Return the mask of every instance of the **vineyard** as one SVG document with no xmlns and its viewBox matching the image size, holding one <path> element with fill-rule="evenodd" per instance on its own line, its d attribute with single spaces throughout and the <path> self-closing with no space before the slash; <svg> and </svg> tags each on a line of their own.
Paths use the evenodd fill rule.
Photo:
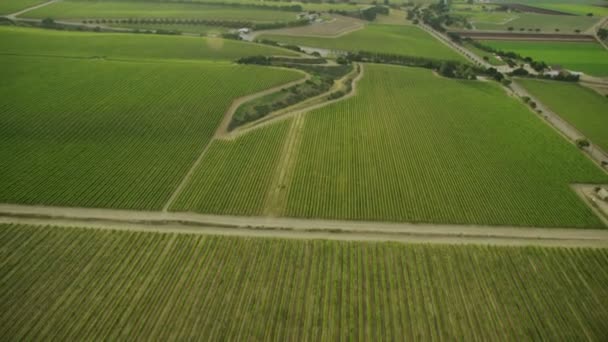
<svg viewBox="0 0 608 342">
<path fill-rule="evenodd" d="M 605 130 L 608 126 L 608 99 L 600 95 L 594 91 L 576 84 L 561 82 L 554 82 L 522 79 L 518 81 L 535 97 L 551 108 L 555 112 L 581 132 L 593 142 L 599 146 L 605 151 L 608 151 L 608 135 Z"/>
<path fill-rule="evenodd" d="M 493 40 L 489 41 L 483 41 L 483 44 L 490 46 L 495 49 L 506 51 L 512 51 L 524 56 L 532 57 L 534 60 L 543 61 L 550 65 L 558 65 L 569 70 L 581 72 L 596 76 L 608 76 L 608 51 L 600 45 L 596 43 L 576 42 L 551 42 L 529 41 L 500 41 Z"/>
<path fill-rule="evenodd" d="M 73 57 L 127 59 L 179 59 L 198 60 L 202 59 L 223 60 L 234 60 L 244 56 L 259 55 L 296 55 L 289 50 L 243 42 L 213 38 L 178 36 L 146 35 L 131 34 L 70 32 L 4 27 L 0 26 L 0 39 L 3 44 L 3 54 Z"/>
<path fill-rule="evenodd" d="M 46 0 L 2 0 L 0 3 L 0 15 L 12 14 L 16 12 L 36 5 L 45 1 Z"/>
<path fill-rule="evenodd" d="M 241 238 L 65 228 L 1 225 L 0 230 L 0 265 L 3 286 L 0 295 L 0 321 L 5 339 L 13 340 L 252 340 L 420 340 L 577 340 L 583 337 L 590 340 L 604 340 L 608 329 L 607 250 L 425 245 Z"/>
<path fill-rule="evenodd" d="M 99 18 L 168 18 L 201 19 L 255 22 L 285 22 L 297 20 L 295 12 L 261 9 L 227 7 L 190 2 L 170 3 L 165 2 L 121 1 L 95 1 L 65 0 L 25 13 L 23 17 L 34 18 L 43 18 L 48 17 L 70 19 Z"/>
<path fill-rule="evenodd" d="M 266 128 L 253 131 L 237 140 L 217 140 L 213 142 L 186 188 L 174 204 L 171 209 L 177 211 L 188 211 L 209 212 L 219 214 L 258 215 L 263 214 L 265 202 L 278 162 L 281 158 L 283 140 L 286 136 L 289 126 L 287 122 L 282 122 Z"/>
<path fill-rule="evenodd" d="M 312 47 L 316 47 L 333 50 L 340 50 L 357 52 L 361 50 L 380 53 L 414 56 L 436 59 L 443 59 L 461 61 L 465 61 L 463 57 L 446 46 L 422 30 L 414 26 L 384 25 L 368 25 L 363 29 L 335 38 L 311 37 L 282 36 L 278 35 L 263 35 L 259 37 L 262 39 L 268 39 L 291 44 Z"/>
<path fill-rule="evenodd" d="M 216 62 L 191 62 L 185 63 L 164 61 L 126 62 L 65 58 L 2 56 L 3 76 L 0 82 L 0 158 L 3 162 L 0 172 L 0 203 L 12 203 L 121 208 L 161 209 L 213 135 L 229 105 L 235 98 L 300 78 L 301 74 L 290 71 L 256 67 Z"/>
<path fill-rule="evenodd" d="M 268 210 L 260 208 L 260 200 L 277 191 L 285 193 L 284 210 L 275 214 L 281 216 L 339 219 L 558 227 L 603 227 L 602 223 L 569 187 L 570 183 L 608 183 L 608 176 L 515 99 L 509 99 L 500 87 L 492 83 L 452 80 L 438 77 L 425 70 L 367 64 L 364 78 L 360 82 L 357 96 L 307 114 L 301 127 L 293 133 L 300 135 L 296 140 L 289 134 L 283 142 L 264 140 L 282 138 L 272 126 L 262 128 L 255 134 L 265 139 L 242 136 L 233 142 L 218 144 L 210 162 L 201 164 L 196 183 L 189 185 L 177 208 L 206 213 L 259 214 Z M 266 180 L 281 174 L 268 168 L 277 161 L 273 155 L 290 148 L 289 163 L 282 163 L 280 167 L 289 167 L 290 175 L 279 182 Z M 261 194 L 261 184 L 274 184 Z M 224 175 L 226 182 L 217 182 L 217 175 Z M 235 165 L 237 159 L 246 161 L 240 168 Z M 255 181 L 242 182 L 242 176 Z M 256 207 L 243 208 L 243 202 Z"/>
</svg>

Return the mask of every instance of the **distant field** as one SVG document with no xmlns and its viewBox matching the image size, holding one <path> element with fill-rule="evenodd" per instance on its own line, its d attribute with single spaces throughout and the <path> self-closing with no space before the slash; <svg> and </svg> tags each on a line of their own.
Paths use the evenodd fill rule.
<svg viewBox="0 0 608 342">
<path fill-rule="evenodd" d="M 0 172 L 0 202 L 71 206 L 152 209 L 161 209 L 211 137 L 229 105 L 234 98 L 299 78 L 300 74 L 289 71 L 238 65 L 224 62 L 116 61 L 54 57 L 0 56 L 4 74 L 0 82 L 0 159 L 4 162 Z"/>
<path fill-rule="evenodd" d="M 272 30 L 274 35 L 289 36 L 321 36 L 330 37 L 349 32 L 355 30 L 360 29 L 365 25 L 364 21 L 358 19 L 342 16 L 336 16 L 333 20 L 320 23 L 314 23 L 310 25 L 287 28 L 285 28 L 278 30 Z"/>
<path fill-rule="evenodd" d="M 340 340 L 503 340 L 602 340 L 608 328 L 607 249 L 577 249 L 420 245 L 242 238 L 76 229 L 72 228 L 18 226 L 0 225 L 1 266 L 3 281 L 0 296 L 0 323 L 6 340 L 199 340 L 203 341 L 294 340 L 329 341 Z"/>
<path fill-rule="evenodd" d="M 40 18 L 51 17 L 57 19 L 110 18 L 190 18 L 216 20 L 246 21 L 255 22 L 283 22 L 297 20 L 297 13 L 293 12 L 272 10 L 230 7 L 189 3 L 146 2 L 140 1 L 131 2 L 121 1 L 97 1 L 66 0 L 28 12 L 22 16 L 30 18 Z"/>
<path fill-rule="evenodd" d="M 0 15 L 11 14 L 38 4 L 46 1 L 44 0 L 2 0 L 0 3 Z"/>
<path fill-rule="evenodd" d="M 608 76 L 608 51 L 600 45 L 596 43 L 576 42 L 548 42 L 526 41 L 504 41 L 493 40 L 489 41 L 483 41 L 482 43 L 497 49 L 516 52 L 524 56 L 528 56 L 538 60 L 544 61 L 550 65 L 560 65 L 571 70 L 583 72 L 595 76 Z"/>
<path fill-rule="evenodd" d="M 297 37 L 274 35 L 263 35 L 259 38 L 264 38 L 297 45 L 337 50 L 352 51 L 359 51 L 361 50 L 373 52 L 417 56 L 438 59 L 446 59 L 451 60 L 466 61 L 463 57 L 452 50 L 422 30 L 414 26 L 384 25 L 368 25 L 365 28 L 337 38 L 307 37 Z"/>
<path fill-rule="evenodd" d="M 575 127 L 592 141 L 599 146 L 605 151 L 608 151 L 608 98 L 601 96 L 592 90 L 576 84 L 560 82 L 521 79 L 517 80 L 536 97 L 564 119 Z"/>
<path fill-rule="evenodd" d="M 608 16 L 608 2 L 604 2 L 605 7 L 599 6 L 586 5 L 581 3 L 567 3 L 547 4 L 543 3 L 539 4 L 535 4 L 535 6 L 574 14 L 579 15 L 586 15 L 591 12 L 595 16 Z M 597 4 L 601 1 L 596 1 Z"/>
<path fill-rule="evenodd" d="M 557 15 L 553 15 L 530 13 L 513 13 L 514 19 L 502 22 L 498 21 L 494 22 L 488 21 L 474 21 L 475 28 L 479 30 L 495 30 L 506 31 L 513 27 L 513 32 L 522 32 L 522 28 L 525 32 L 535 31 L 539 28 L 541 32 L 553 33 L 557 32 L 564 33 L 574 33 L 576 30 L 585 31 L 598 21 L 601 18 L 595 17 L 579 16 Z"/>
<path fill-rule="evenodd" d="M 471 224 L 516 225 L 558 227 L 603 227 L 602 223 L 569 187 L 570 183 L 608 183 L 608 176 L 519 102 L 505 96 L 504 90 L 494 83 L 451 80 L 437 77 L 427 70 L 375 65 L 367 65 L 355 97 L 309 113 L 297 120 L 290 120 L 290 133 L 281 141 L 283 127 L 268 126 L 242 136 L 235 141 L 214 143 L 206 162 L 201 163 L 174 210 L 251 215 L 268 214 L 278 216 L 341 219 Z M 281 159 L 276 161 L 276 153 L 281 153 Z"/>
<path fill-rule="evenodd" d="M 259 55 L 296 55 L 289 50 L 232 40 L 181 36 L 171 36 L 135 34 L 67 32 L 48 30 L 0 27 L 0 39 L 3 44 L 1 54 L 86 57 L 99 57 L 121 59 L 179 59 L 198 60 L 202 59 L 217 60 L 234 60 L 244 56 Z"/>
</svg>

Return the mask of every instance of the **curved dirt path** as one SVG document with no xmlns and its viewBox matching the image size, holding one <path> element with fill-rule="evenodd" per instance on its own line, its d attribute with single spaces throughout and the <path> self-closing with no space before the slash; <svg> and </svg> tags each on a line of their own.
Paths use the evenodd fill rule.
<svg viewBox="0 0 608 342">
<path fill-rule="evenodd" d="M 192 213 L 175 213 L 81 208 L 33 206 L 0 204 L 0 223 L 7 223 L 87 227 L 101 229 L 114 229 L 143 231 L 230 235 L 280 238 L 348 240 L 353 241 L 385 241 L 450 244 L 532 245 L 537 246 L 581 247 L 608 248 L 608 230 L 594 229 L 545 228 L 525 227 L 398 223 L 359 221 L 344 221 L 313 219 L 226 216 L 196 214 Z"/>
<path fill-rule="evenodd" d="M 364 72 L 364 67 L 362 63 L 357 63 L 359 66 L 359 73 L 352 81 L 352 87 L 350 92 L 339 98 L 331 100 L 329 100 L 296 110 L 287 112 L 274 116 L 270 115 L 260 119 L 247 126 L 243 126 L 243 128 L 238 128 L 223 136 L 224 138 L 233 139 L 251 131 L 288 118 L 330 105 L 331 104 L 351 98 L 357 94 L 357 83 L 363 78 Z M 321 97 L 326 97 L 332 92 L 331 91 L 321 94 L 316 97 L 309 99 L 310 100 Z"/>
<path fill-rule="evenodd" d="M 252 100 L 277 92 L 282 89 L 303 83 L 312 78 L 311 75 L 298 69 L 284 68 L 284 69 L 301 73 L 304 77 L 300 79 L 264 90 L 256 93 L 237 98 L 232 103 L 225 113 L 222 121 L 218 127 L 214 135 L 214 138 L 220 138 L 230 133 L 228 130 L 229 125 L 237 109 L 243 104 Z"/>
</svg>

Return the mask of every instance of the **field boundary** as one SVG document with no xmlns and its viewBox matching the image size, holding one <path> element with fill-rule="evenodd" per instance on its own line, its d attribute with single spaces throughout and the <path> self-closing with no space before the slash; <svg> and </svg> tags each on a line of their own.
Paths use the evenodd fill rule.
<svg viewBox="0 0 608 342">
<path fill-rule="evenodd" d="M 363 63 L 356 63 L 359 69 L 358 75 L 351 80 L 352 87 L 350 92 L 341 97 L 334 99 L 325 101 L 289 111 L 285 111 L 279 110 L 280 114 L 272 113 L 264 117 L 250 123 L 237 128 L 221 138 L 228 139 L 234 139 L 250 132 L 254 130 L 279 121 L 287 119 L 299 114 L 304 114 L 309 112 L 349 98 L 357 94 L 357 83 L 363 78 L 364 72 L 364 68 Z M 330 89 L 329 91 L 304 101 L 305 102 L 313 101 L 317 99 L 329 96 L 335 89 Z M 347 74 L 343 79 L 350 77 Z M 297 106 L 298 104 L 293 105 Z"/>
<path fill-rule="evenodd" d="M 7 223 L 87 227 L 105 229 L 122 229 L 155 232 L 169 232 L 270 237 L 277 238 L 326 239 L 360 241 L 388 241 L 418 243 L 518 245 L 608 248 L 608 229 L 549 228 L 529 227 L 440 224 L 374 222 L 368 221 L 346 221 L 286 218 L 227 216 L 184 213 L 151 212 L 124 210 L 34 206 L 0 204 L 0 223 Z"/>
</svg>

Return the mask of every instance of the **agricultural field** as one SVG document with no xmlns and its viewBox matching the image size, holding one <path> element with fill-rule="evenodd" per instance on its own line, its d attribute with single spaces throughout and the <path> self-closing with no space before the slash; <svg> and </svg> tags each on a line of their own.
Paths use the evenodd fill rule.
<svg viewBox="0 0 608 342">
<path fill-rule="evenodd" d="M 135 34 L 67 32 L 61 31 L 30 29 L 26 28 L 0 27 L 0 39 L 3 43 L 3 54 L 24 55 L 64 56 L 73 57 L 115 59 L 159 59 L 186 60 L 234 60 L 244 56 L 257 55 L 282 55 L 295 56 L 294 52 L 284 49 L 238 41 L 213 38 Z"/>
<path fill-rule="evenodd" d="M 602 223 L 569 187 L 570 183 L 606 183 L 608 176 L 517 100 L 506 97 L 503 89 L 492 83 L 443 79 L 426 70 L 390 66 L 366 65 L 364 78 L 359 83 L 357 96 L 306 114 L 300 123 L 292 119 L 292 133 L 281 143 L 270 144 L 264 139 L 241 136 L 235 142 L 219 144 L 207 163 L 201 163 L 175 210 L 197 211 L 202 213 L 261 214 L 290 217 L 443 223 L 509 225 L 553 227 L 603 227 Z M 215 153 L 246 158 L 247 175 L 233 165 L 235 157 L 220 159 Z M 254 155 L 274 154 L 283 149 L 283 161 L 267 161 Z M 277 134 L 275 126 L 260 128 L 266 138 Z M 238 181 L 221 183 L 215 179 L 221 174 Z M 261 194 L 257 183 L 274 184 Z M 281 165 L 277 171 L 267 171 L 268 163 Z M 255 209 L 243 209 L 241 203 L 250 203 Z M 243 177 L 257 180 L 248 183 L 239 181 Z M 264 209 L 259 204 L 265 197 L 266 203 Z"/>
<path fill-rule="evenodd" d="M 114 18 L 170 18 L 193 19 L 221 20 L 263 23 L 274 22 L 285 22 L 297 20 L 297 12 L 262 9 L 209 5 L 192 2 L 188 3 L 146 2 L 138 1 L 133 2 L 121 1 L 99 1 L 66 0 L 24 13 L 21 17 L 34 18 L 42 18 L 51 17 L 57 19 Z"/>
<path fill-rule="evenodd" d="M 311 37 L 299 37 L 275 35 L 270 35 L 264 34 L 258 38 L 268 39 L 296 45 L 334 50 L 353 51 L 367 51 L 380 53 L 415 56 L 436 59 L 441 59 L 461 61 L 466 61 L 463 57 L 446 46 L 424 31 L 414 26 L 384 25 L 368 25 L 363 29 L 335 38 Z"/>
<path fill-rule="evenodd" d="M 266 128 L 255 130 L 235 140 L 217 140 L 213 141 L 193 177 L 184 190 L 176 200 L 171 209 L 177 211 L 195 211 L 219 214 L 242 215 L 263 215 L 266 211 L 266 205 L 269 200 L 268 190 L 277 186 L 272 183 L 279 169 L 279 163 L 282 158 L 284 141 L 290 128 L 290 123 L 284 121 Z"/>
<path fill-rule="evenodd" d="M 21 55 L 0 57 L 4 70 L 0 86 L 0 96 L 4 99 L 0 108 L 0 157 L 4 162 L 0 172 L 0 203 L 13 203 L 157 210 L 162 208 L 212 136 L 233 99 L 251 93 L 301 78 L 301 73 L 257 67 L 238 65 L 226 62 L 172 62 L 167 60 L 119 61 L 58 57 L 29 57 Z"/>
<path fill-rule="evenodd" d="M 589 14 L 592 14 L 597 17 L 604 16 L 608 16 L 608 3 L 605 3 L 604 6 L 598 6 L 588 5 L 577 3 L 568 3 L 548 4 L 542 3 L 540 4 L 536 4 L 537 7 L 560 11 L 577 15 L 585 16 Z"/>
<path fill-rule="evenodd" d="M 555 248 L 413 245 L 381 243 L 265 239 L 9 225 L 3 223 L 0 227 L 0 248 L 3 283 L 0 295 L 0 322 L 6 340 L 240 340 L 398 340 L 576 340 L 580 339 L 603 340 L 608 328 L 607 249 L 559 249 Z"/>
<path fill-rule="evenodd" d="M 584 32 L 595 24 L 601 18 L 582 16 L 552 15 L 532 13 L 513 13 L 513 17 L 508 20 L 502 21 L 474 21 L 474 25 L 477 30 L 490 30 L 503 31 L 524 32 L 537 31 L 545 33 L 574 33 L 578 30 Z"/>
<path fill-rule="evenodd" d="M 289 36 L 313 36 L 330 37 L 344 34 L 364 28 L 365 22 L 361 20 L 344 16 L 335 15 L 331 20 L 320 23 L 315 23 L 308 25 L 267 31 L 274 35 Z"/>
<path fill-rule="evenodd" d="M 5 15 L 14 13 L 19 11 L 39 4 L 45 2 L 45 0 L 2 0 L 0 3 L 0 15 Z"/>
<path fill-rule="evenodd" d="M 590 75 L 597 76 L 608 76 L 608 50 L 604 49 L 600 44 L 583 42 L 550 42 L 528 41 L 505 41 L 490 40 L 481 42 L 484 44 L 504 51 L 512 51 L 518 53 L 523 56 L 529 56 L 536 60 L 543 61 L 550 65 L 559 65 L 573 71 L 583 72 Z"/>
<path fill-rule="evenodd" d="M 608 124 L 608 98 L 603 96 L 592 90 L 574 83 L 522 79 L 517 81 L 522 84 L 532 95 L 540 100 L 543 104 L 548 105 L 551 109 L 576 128 L 594 143 L 601 147 L 604 151 L 608 151 L 608 136 L 607 132 Z"/>
</svg>

